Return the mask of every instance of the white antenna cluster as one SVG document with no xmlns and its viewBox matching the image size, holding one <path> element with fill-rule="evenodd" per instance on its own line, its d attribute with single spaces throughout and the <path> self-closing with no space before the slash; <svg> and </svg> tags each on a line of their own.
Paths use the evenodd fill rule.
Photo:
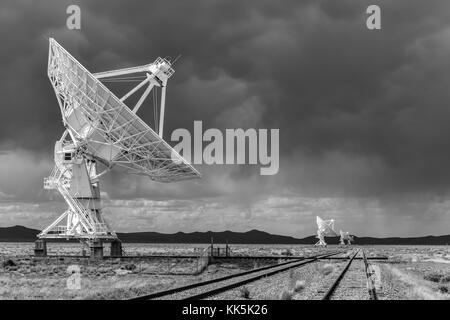
<svg viewBox="0 0 450 320">
<path fill-rule="evenodd" d="M 340 244 L 343 245 L 351 245 L 351 243 L 354 239 L 353 238 L 348 231 L 346 232 L 340 230 Z M 347 243 L 344 242 L 347 241 Z"/>
<path fill-rule="evenodd" d="M 317 230 L 317 235 L 316 237 L 320 240 L 314 245 L 319 246 L 326 246 L 325 237 L 337 237 L 338 235 L 334 229 L 334 225 L 335 219 L 328 220 L 324 220 L 318 216 L 316 216 Z M 351 236 L 349 232 L 344 232 L 340 229 L 340 244 L 345 246 L 345 240 L 347 241 L 347 245 L 350 245 L 353 240 L 353 236 Z"/>
<path fill-rule="evenodd" d="M 100 178 L 114 167 L 122 168 L 129 173 L 148 176 L 152 180 L 160 182 L 171 182 L 201 177 L 200 173 L 194 168 L 162 139 L 163 131 L 167 81 L 175 73 L 169 61 L 159 58 L 147 65 L 103 72 L 92 74 L 53 39 L 49 39 L 48 76 L 56 94 L 65 128 L 63 135 L 55 144 L 54 155 L 55 166 L 50 176 L 44 180 L 44 189 L 56 189 L 63 197 L 68 206 L 67 210 L 39 234 L 35 250 L 36 255 L 46 255 L 45 239 L 77 239 L 89 247 L 93 256 L 99 257 L 103 256 L 102 241 L 111 241 L 111 255 L 121 255 L 121 244 L 116 234 L 110 227 L 103 217 L 100 188 Z M 159 107 L 159 126 L 155 120 L 155 129 L 151 128 L 135 114 L 151 91 L 157 87 L 161 88 L 160 105 L 154 108 Z M 99 79 L 106 79 L 144 72 L 144 79 L 120 99 L 101 83 Z M 135 105 L 130 107 L 125 104 L 126 100 L 141 88 L 145 89 Z M 101 166 L 103 171 L 98 171 Z"/>
<path fill-rule="evenodd" d="M 327 245 L 325 241 L 325 236 L 333 237 L 338 235 L 334 229 L 334 219 L 328 220 L 324 220 L 318 216 L 317 215 L 316 220 L 318 229 L 317 230 L 317 235 L 316 237 L 320 240 L 314 245 L 319 246 L 325 246 Z"/>
</svg>

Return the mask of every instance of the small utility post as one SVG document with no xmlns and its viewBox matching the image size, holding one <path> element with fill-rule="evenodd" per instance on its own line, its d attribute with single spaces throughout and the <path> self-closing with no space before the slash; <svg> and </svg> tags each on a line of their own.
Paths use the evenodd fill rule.
<svg viewBox="0 0 450 320">
<path fill-rule="evenodd" d="M 211 255 L 212 257 L 214 252 L 213 249 L 213 243 L 214 245 L 213 241 L 213 237 L 211 237 Z"/>
</svg>

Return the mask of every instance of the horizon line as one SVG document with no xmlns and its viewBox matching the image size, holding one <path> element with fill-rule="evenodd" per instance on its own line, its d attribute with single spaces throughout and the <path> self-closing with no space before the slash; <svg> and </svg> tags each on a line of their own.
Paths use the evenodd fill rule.
<svg viewBox="0 0 450 320">
<path fill-rule="evenodd" d="M 247 233 L 252 231 L 256 231 L 266 233 L 270 235 L 276 236 L 289 237 L 297 240 L 301 240 L 308 237 L 315 236 L 315 234 L 308 235 L 300 238 L 293 236 L 274 233 L 270 233 L 270 232 L 257 229 L 251 229 L 247 231 L 235 231 L 231 230 L 215 231 L 207 230 L 209 231 L 193 231 L 187 232 L 183 231 L 179 231 L 171 233 L 167 233 L 156 231 L 132 231 L 128 232 L 118 231 L 114 231 L 117 233 L 127 234 L 138 233 L 147 233 L 151 232 L 156 233 L 167 235 L 173 235 L 179 233 L 189 234 L 190 233 L 220 233 L 227 232 L 242 233 Z M 419 236 L 360 236 L 353 234 L 349 235 L 360 238 L 375 238 L 379 239 L 394 238 L 416 238 L 433 237 L 437 237 L 450 236 L 450 233 L 448 234 L 435 235 L 431 234 Z M 40 231 L 40 229 L 33 228 L 22 225 L 15 225 L 11 226 L 4 227 L 0 226 L 0 228 L 5 228 L 22 227 L 27 229 Z M 325 238 L 337 238 L 341 236 L 337 235 L 333 237 L 327 236 Z"/>
</svg>

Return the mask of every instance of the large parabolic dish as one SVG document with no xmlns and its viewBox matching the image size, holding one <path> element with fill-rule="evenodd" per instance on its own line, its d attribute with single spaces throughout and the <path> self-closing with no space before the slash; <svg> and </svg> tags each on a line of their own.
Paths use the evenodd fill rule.
<svg viewBox="0 0 450 320">
<path fill-rule="evenodd" d="M 50 176 L 44 180 L 44 189 L 55 189 L 61 194 L 68 205 L 68 209 L 37 236 L 42 240 L 37 241 L 35 252 L 47 252 L 43 249 L 43 239 L 60 238 L 77 239 L 91 248 L 91 252 L 99 252 L 103 255 L 101 241 L 105 240 L 120 244 L 115 233 L 106 222 L 102 215 L 102 207 L 99 178 L 113 168 L 123 168 L 129 173 L 148 176 L 152 180 L 160 182 L 172 182 L 200 177 L 200 173 L 183 158 L 162 139 L 166 88 L 168 79 L 174 74 L 170 61 L 160 58 L 147 65 L 92 74 L 85 68 L 60 45 L 53 39 L 49 39 L 48 76 L 56 94 L 65 129 L 61 139 L 56 142 L 54 154 L 55 166 Z M 120 99 L 98 80 L 103 78 L 122 76 L 134 73 L 144 73 L 144 79 L 135 87 Z M 155 131 L 135 114 L 153 89 L 154 99 L 157 86 L 161 88 L 161 103 L 159 109 L 159 126 L 155 121 Z M 132 109 L 123 102 L 133 94 L 137 94 L 142 87 L 146 89 Z M 98 173 L 98 163 L 105 167 L 102 173 Z M 115 255 L 121 254 L 121 246 L 116 247 Z"/>
<path fill-rule="evenodd" d="M 99 161 L 109 166 L 118 166 L 126 168 L 128 172 L 141 175 L 147 175 L 150 179 L 161 182 L 170 182 L 200 177 L 200 173 L 182 157 L 152 129 L 93 75 L 53 39 L 50 39 L 49 54 L 48 75 L 52 84 L 55 88 L 59 102 L 64 123 L 75 140 L 84 144 L 88 152 Z"/>
</svg>

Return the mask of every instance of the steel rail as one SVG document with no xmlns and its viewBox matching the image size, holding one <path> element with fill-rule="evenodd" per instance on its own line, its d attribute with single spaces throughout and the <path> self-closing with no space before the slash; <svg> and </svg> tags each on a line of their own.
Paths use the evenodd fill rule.
<svg viewBox="0 0 450 320">
<path fill-rule="evenodd" d="M 310 263 L 314 262 L 319 260 L 318 256 L 314 257 L 311 257 L 299 262 L 293 262 L 282 268 L 271 271 L 252 277 L 223 286 L 210 290 L 197 294 L 196 294 L 180 300 L 198 300 L 213 296 L 218 294 L 241 286 L 258 280 L 294 268 Z M 325 259 L 325 257 L 338 254 L 343 252 L 335 252 L 337 253 L 327 254 L 320 257 Z M 280 265 L 275 266 L 279 267 Z"/>
<path fill-rule="evenodd" d="M 348 262 L 345 267 L 339 275 L 337 279 L 334 281 L 332 285 L 322 299 L 323 300 L 330 300 L 336 289 L 339 285 L 344 276 L 348 270 L 355 257 L 356 257 L 359 252 L 359 250 L 356 250 L 355 254 L 352 256 Z"/>
<path fill-rule="evenodd" d="M 311 257 L 306 257 L 293 261 L 289 261 L 274 265 L 267 266 L 226 276 L 218 278 L 208 280 L 170 289 L 132 298 L 128 300 L 148 300 L 162 297 L 196 288 L 215 283 L 247 275 L 254 273 L 263 271 L 291 264 L 297 264 L 300 260 L 300 262 L 306 262 L 303 260 L 308 260 L 308 262 L 312 262 L 324 257 L 338 254 L 343 252 L 337 252 L 329 254 L 324 254 Z M 262 275 L 267 277 L 267 272 Z M 291 266 L 286 267 L 291 269 Z"/>
<path fill-rule="evenodd" d="M 148 300 L 180 292 L 207 285 L 217 282 L 223 281 L 231 279 L 235 277 L 241 276 L 271 268 L 296 262 L 297 261 L 288 261 L 283 263 L 264 267 L 243 272 L 242 273 L 234 274 L 218 278 L 203 281 L 183 286 L 161 291 L 137 297 L 134 297 L 128 300 Z"/>
</svg>

